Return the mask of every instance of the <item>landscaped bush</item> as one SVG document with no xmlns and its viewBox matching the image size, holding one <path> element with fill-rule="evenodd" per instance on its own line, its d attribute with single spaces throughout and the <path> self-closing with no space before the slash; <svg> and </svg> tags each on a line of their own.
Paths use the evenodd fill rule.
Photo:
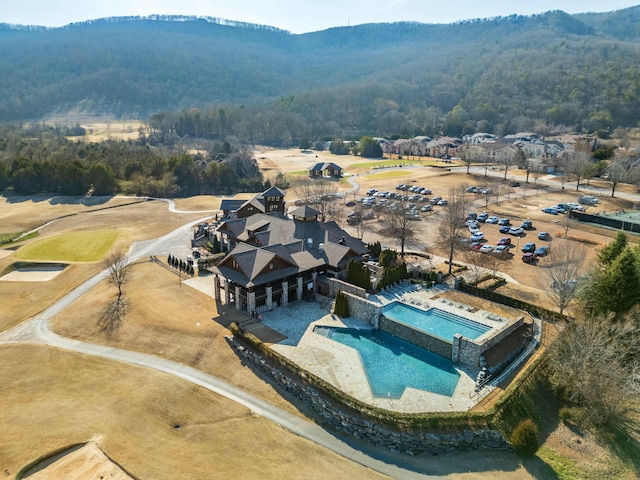
<svg viewBox="0 0 640 480">
<path fill-rule="evenodd" d="M 347 266 L 347 276 L 346 281 L 351 284 L 363 288 L 369 292 L 372 288 L 369 269 L 362 264 L 363 263 L 357 261 L 351 260 Z"/>
<path fill-rule="evenodd" d="M 335 302 L 334 313 L 339 316 L 345 318 L 350 316 L 348 301 L 346 295 L 342 292 L 338 292 Z"/>
<path fill-rule="evenodd" d="M 516 452 L 526 455 L 532 455 L 539 449 L 538 426 L 530 419 L 526 419 L 519 423 L 512 433 L 510 439 L 511 444 Z"/>
</svg>

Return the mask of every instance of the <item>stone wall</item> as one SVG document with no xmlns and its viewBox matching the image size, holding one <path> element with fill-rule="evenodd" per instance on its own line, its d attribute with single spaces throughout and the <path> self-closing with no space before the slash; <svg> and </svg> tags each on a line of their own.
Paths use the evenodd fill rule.
<svg viewBox="0 0 640 480">
<path fill-rule="evenodd" d="M 461 337 L 457 346 L 457 358 L 453 358 L 453 362 L 471 369 L 476 369 L 480 368 L 480 356 L 490 348 L 494 346 L 524 324 L 524 317 L 520 317 L 517 321 L 507 324 L 499 331 L 486 340 L 481 343 L 462 337 Z"/>
<path fill-rule="evenodd" d="M 358 297 L 362 298 L 366 298 L 367 294 L 365 289 L 351 284 L 335 278 L 329 278 L 330 287 L 329 292 L 329 297 L 334 297 L 340 291 L 351 294 Z"/>
<path fill-rule="evenodd" d="M 455 433 L 434 433 L 423 431 L 406 432 L 379 425 L 375 420 L 340 409 L 329 400 L 322 398 L 318 390 L 306 382 L 294 378 L 283 366 L 273 365 L 263 357 L 241 344 L 234 337 L 227 337 L 228 342 L 238 355 L 268 375 L 282 388 L 312 408 L 320 418 L 319 424 L 328 424 L 331 429 L 342 432 L 359 440 L 364 440 L 377 447 L 391 451 L 414 455 L 424 452 L 432 454 L 483 449 L 496 450 L 509 450 L 510 445 L 497 430 L 485 429 L 472 430 L 467 428 Z"/>
<path fill-rule="evenodd" d="M 382 308 L 379 306 L 365 299 L 345 291 L 343 291 L 348 303 L 350 316 L 354 318 L 368 322 L 370 324 L 375 328 L 380 328 L 378 323 Z"/>
<path fill-rule="evenodd" d="M 404 324 L 388 319 L 382 314 L 379 323 L 379 329 L 418 346 L 433 352 L 446 358 L 452 359 L 452 343 L 438 338 Z"/>
</svg>

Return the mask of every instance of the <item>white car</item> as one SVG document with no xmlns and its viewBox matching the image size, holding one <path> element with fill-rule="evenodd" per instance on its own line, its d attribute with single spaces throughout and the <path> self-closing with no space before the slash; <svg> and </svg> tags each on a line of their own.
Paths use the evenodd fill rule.
<svg viewBox="0 0 640 480">
<path fill-rule="evenodd" d="M 502 244 L 504 245 L 499 245 L 494 249 L 494 253 L 499 253 L 497 254 L 505 253 L 509 251 L 509 245 L 506 245 Z"/>
<path fill-rule="evenodd" d="M 480 231 L 477 225 L 470 225 L 468 228 L 471 233 L 475 233 L 479 231 Z"/>
<path fill-rule="evenodd" d="M 484 235 L 483 232 L 478 231 L 478 232 L 473 233 L 470 238 L 471 243 L 472 242 L 476 242 L 484 239 Z"/>
<path fill-rule="evenodd" d="M 488 253 L 493 251 L 494 249 L 495 248 L 491 245 L 488 244 L 484 245 L 478 250 L 483 253 Z"/>
<path fill-rule="evenodd" d="M 496 224 L 499 222 L 499 218 L 496 216 L 491 216 L 486 219 L 485 223 L 492 224 Z"/>
</svg>

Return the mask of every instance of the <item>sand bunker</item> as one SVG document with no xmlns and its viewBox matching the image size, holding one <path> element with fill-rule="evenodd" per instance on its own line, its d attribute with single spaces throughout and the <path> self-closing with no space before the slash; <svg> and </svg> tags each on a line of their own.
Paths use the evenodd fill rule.
<svg viewBox="0 0 640 480">
<path fill-rule="evenodd" d="M 35 472 L 31 474 L 27 473 L 23 478 L 31 480 L 49 480 L 53 479 L 76 480 L 108 479 L 111 480 L 131 480 L 133 479 L 114 463 L 100 450 L 98 446 L 92 443 L 88 443 L 83 446 L 57 458 L 54 462 L 48 464 L 40 470 L 38 465 L 34 468 Z"/>
<path fill-rule="evenodd" d="M 36 282 L 43 282 L 51 280 L 61 273 L 66 266 L 59 264 L 43 265 L 37 265 L 21 267 L 1 277 L 0 276 L 0 281 Z"/>
</svg>

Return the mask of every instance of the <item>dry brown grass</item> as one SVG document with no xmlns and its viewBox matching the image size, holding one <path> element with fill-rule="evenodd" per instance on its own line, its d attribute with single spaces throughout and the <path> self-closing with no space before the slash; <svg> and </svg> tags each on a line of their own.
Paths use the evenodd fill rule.
<svg viewBox="0 0 640 480">
<path fill-rule="evenodd" d="M 0 467 L 14 476 L 21 467 L 40 456 L 72 444 L 93 440 L 113 459 L 138 478 L 161 479 L 243 478 L 248 479 L 291 478 L 386 478 L 288 432 L 231 401 L 189 383 L 155 371 L 41 346 L 0 346 L 0 381 L 4 388 L 0 400 L 2 439 L 0 447 Z"/>
<path fill-rule="evenodd" d="M 153 354 L 179 362 L 220 377 L 236 385 L 241 385 L 252 393 L 294 413 L 298 411 L 268 383 L 259 379 L 248 367 L 243 366 L 239 359 L 228 346 L 224 337 L 230 331 L 226 328 L 233 320 L 244 320 L 248 317 L 229 309 L 219 312 L 215 301 L 206 295 L 186 285 L 181 285 L 176 273 L 148 260 L 135 263 L 131 269 L 132 281 L 125 286 L 125 292 L 130 304 L 130 311 L 124 321 L 122 328 L 112 337 L 108 337 L 99 331 L 96 321 L 101 311 L 115 292 L 105 281 L 99 284 L 88 294 L 73 304 L 51 322 L 52 329 L 61 335 Z"/>
</svg>

